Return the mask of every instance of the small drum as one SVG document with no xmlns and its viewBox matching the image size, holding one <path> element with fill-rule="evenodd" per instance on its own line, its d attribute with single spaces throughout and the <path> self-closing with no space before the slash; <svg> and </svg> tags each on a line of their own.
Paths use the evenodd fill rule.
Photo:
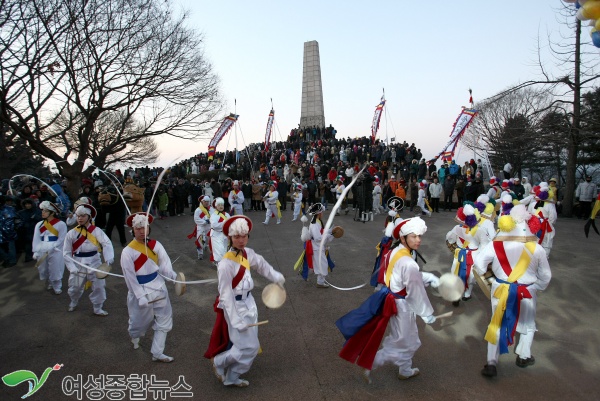
<svg viewBox="0 0 600 401">
<path fill-rule="evenodd" d="M 102 263 L 97 269 L 101 271 L 96 271 L 95 274 L 97 279 L 104 279 L 108 276 L 107 272 L 108 274 L 111 270 L 111 265 L 107 263 Z"/>
<path fill-rule="evenodd" d="M 463 294 L 465 289 L 464 284 L 461 278 L 451 273 L 444 273 L 440 278 L 440 283 L 438 287 L 438 290 L 443 299 L 447 301 L 454 302 L 460 300 Z"/>
<path fill-rule="evenodd" d="M 278 284 L 274 283 L 270 283 L 263 289 L 262 296 L 262 300 L 266 307 L 272 309 L 276 309 L 282 306 L 286 299 L 286 292 L 284 288 Z"/>
<path fill-rule="evenodd" d="M 178 296 L 182 295 L 186 292 L 185 275 L 181 272 L 180 271 L 177 275 L 176 280 L 179 281 L 175 283 L 175 291 Z"/>
<path fill-rule="evenodd" d="M 485 274 L 481 276 L 476 272 L 474 270 L 474 276 L 477 283 L 483 292 L 485 296 L 489 299 L 491 299 L 491 290 L 492 284 L 495 280 L 495 276 L 491 270 L 491 265 L 492 264 L 488 265 L 488 269 Z"/>
<path fill-rule="evenodd" d="M 446 244 L 451 253 L 454 255 L 457 248 L 458 247 L 456 243 L 451 243 L 447 240 L 446 239 Z"/>
<path fill-rule="evenodd" d="M 341 238 L 344 234 L 344 230 L 342 227 L 338 226 L 337 226 L 332 229 L 332 234 L 334 238 Z"/>
</svg>

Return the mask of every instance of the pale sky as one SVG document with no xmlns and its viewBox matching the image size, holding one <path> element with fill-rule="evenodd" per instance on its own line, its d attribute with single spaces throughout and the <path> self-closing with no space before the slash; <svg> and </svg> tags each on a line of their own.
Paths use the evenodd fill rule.
<svg viewBox="0 0 600 401">
<path fill-rule="evenodd" d="M 338 130 L 338 137 L 369 136 L 374 111 L 384 88 L 387 102 L 377 138 L 395 137 L 397 141 L 414 142 L 428 160 L 442 150 L 462 106 L 468 106 L 468 89 L 472 87 L 475 103 L 517 83 L 540 77 L 537 62 L 538 37 L 543 48 L 542 57 L 545 68 L 553 68 L 554 61 L 547 53 L 546 36 L 551 35 L 559 41 L 559 33 L 568 34 L 559 12 L 564 3 L 560 0 L 444 1 L 440 0 L 427 2 L 389 1 L 242 1 L 175 0 L 190 12 L 189 25 L 204 34 L 205 53 L 220 78 L 223 96 L 226 101 L 225 113 L 236 112 L 240 116 L 237 124 L 217 147 L 217 151 L 234 148 L 236 143 L 240 149 L 250 143 L 263 141 L 272 98 L 275 111 L 274 140 L 284 140 L 300 119 L 303 50 L 304 42 L 314 40 L 319 43 L 326 126 L 331 124 Z M 159 142 L 162 152 L 157 165 L 168 165 L 174 158 L 186 159 L 199 152 L 206 152 L 212 133 L 205 141 L 191 142 L 163 138 Z M 459 161 L 471 158 L 473 153 L 463 148 L 458 155 Z M 583 27 L 583 41 L 591 42 L 588 27 Z"/>
</svg>

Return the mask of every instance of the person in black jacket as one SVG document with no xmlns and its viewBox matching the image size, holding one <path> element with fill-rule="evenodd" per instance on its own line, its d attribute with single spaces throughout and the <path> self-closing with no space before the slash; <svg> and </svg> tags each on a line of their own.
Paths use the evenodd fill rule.
<svg viewBox="0 0 600 401">
<path fill-rule="evenodd" d="M 106 224 L 105 232 L 109 239 L 111 239 L 112 230 L 116 227 L 118 233 L 121 246 L 123 247 L 127 246 L 127 242 L 124 228 L 125 224 L 125 220 L 126 206 L 121 196 L 115 192 L 114 188 L 111 188 L 110 192 L 111 198 L 111 204 L 102 208 L 108 210 L 108 216 Z"/>
<path fill-rule="evenodd" d="M 17 233 L 19 246 L 25 253 L 25 262 L 29 262 L 33 260 L 32 243 L 36 224 L 42 220 L 41 212 L 39 208 L 34 207 L 33 199 L 27 198 L 21 201 L 22 209 L 17 212 Z"/>
<path fill-rule="evenodd" d="M 287 202 L 286 202 L 288 190 L 288 185 L 286 181 L 284 180 L 280 180 L 282 181 L 279 181 L 277 186 L 278 196 L 281 206 L 281 210 L 283 210 L 283 211 L 287 210 Z"/>
</svg>

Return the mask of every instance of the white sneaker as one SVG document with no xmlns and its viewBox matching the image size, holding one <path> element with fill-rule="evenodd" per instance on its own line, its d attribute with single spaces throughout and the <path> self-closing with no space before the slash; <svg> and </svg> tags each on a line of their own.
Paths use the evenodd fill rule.
<svg viewBox="0 0 600 401">
<path fill-rule="evenodd" d="M 103 317 L 108 316 L 108 312 L 102 309 L 101 309 L 97 311 L 94 311 L 94 315 L 96 316 Z"/>
<path fill-rule="evenodd" d="M 292 221 L 296 221 L 297 219 L 298 218 L 293 218 Z"/>
<path fill-rule="evenodd" d="M 365 369 L 364 369 L 362 373 L 362 377 L 364 381 L 368 384 L 372 384 L 372 380 L 370 376 L 371 370 Z"/>
<path fill-rule="evenodd" d="M 136 350 L 140 348 L 139 344 L 140 338 L 132 338 L 131 341 L 133 344 L 133 349 Z"/>
<path fill-rule="evenodd" d="M 279 219 L 276 224 L 281 224 L 281 222 Z"/>
<path fill-rule="evenodd" d="M 249 386 L 249 382 L 246 380 L 241 379 L 237 379 L 235 383 L 231 384 L 234 386 L 239 387 L 245 387 Z"/>
<path fill-rule="evenodd" d="M 402 380 L 406 380 L 416 376 L 419 375 L 420 372 L 418 368 L 411 368 L 409 372 L 402 372 L 406 374 L 402 374 L 400 372 L 398 375 L 398 379 Z"/>
<path fill-rule="evenodd" d="M 170 363 L 175 360 L 174 359 L 173 357 L 164 355 L 164 354 L 159 355 L 161 356 L 155 357 L 153 355 L 152 361 L 156 362 L 169 363 Z"/>
<path fill-rule="evenodd" d="M 213 371 L 215 375 L 221 383 L 223 383 L 225 379 L 225 374 L 224 370 L 217 367 L 214 361 L 214 358 L 211 359 L 211 360 Z"/>
<path fill-rule="evenodd" d="M 62 290 L 60 289 L 56 290 L 54 290 L 54 294 L 56 295 L 60 295 L 62 292 Z"/>
</svg>

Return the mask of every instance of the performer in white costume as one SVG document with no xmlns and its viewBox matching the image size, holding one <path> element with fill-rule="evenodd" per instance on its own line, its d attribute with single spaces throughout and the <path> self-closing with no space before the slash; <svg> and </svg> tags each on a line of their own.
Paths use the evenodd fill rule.
<svg viewBox="0 0 600 401">
<path fill-rule="evenodd" d="M 268 225 L 271 217 L 274 216 L 277 218 L 277 224 L 281 224 L 281 219 L 278 202 L 278 197 L 279 195 L 276 189 L 276 182 L 269 182 L 269 191 L 263 196 L 263 200 L 266 206 L 266 215 L 265 220 L 262 224 Z"/>
<path fill-rule="evenodd" d="M 419 368 L 412 368 L 412 358 L 421 344 L 416 323 L 416 315 L 421 316 L 428 325 L 434 323 L 433 309 L 427 295 L 422 273 L 419 271 L 419 267 L 412 257 L 411 251 L 418 250 L 422 237 L 428 229 L 425 223 L 419 216 L 405 220 L 397 219 L 392 238 L 400 242 L 389 254 L 389 267 L 386 276 L 386 285 L 395 296 L 395 301 L 397 313 L 389 319 L 390 332 L 384 339 L 382 348 L 378 350 L 373 361 L 372 370 L 391 362 L 398 367 L 398 378 L 402 380 L 408 379 L 419 374 Z M 365 379 L 370 382 L 370 370 L 364 370 Z"/>
<path fill-rule="evenodd" d="M 60 215 L 60 209 L 58 205 L 48 201 L 42 201 L 39 206 L 42 211 L 42 218 L 44 219 L 36 224 L 32 243 L 33 259 L 39 260 L 41 258 L 45 259 L 39 263 L 38 269 L 40 280 L 47 281 L 47 290 L 54 290 L 54 294 L 58 295 L 62 293 L 62 280 L 65 268 L 63 253 L 63 247 L 68 229 L 66 224 L 55 216 Z"/>
<path fill-rule="evenodd" d="M 283 286 L 285 279 L 282 274 L 277 271 L 261 256 L 251 249 L 246 247 L 252 227 L 252 222 L 248 217 L 241 215 L 232 217 L 224 224 L 223 231 L 229 239 L 230 248 L 218 266 L 218 283 L 219 295 L 217 299 L 216 311 L 223 314 L 227 329 L 228 339 L 217 339 L 214 332 L 220 332 L 223 321 L 218 316 L 209 348 L 205 354 L 206 358 L 213 358 L 213 369 L 218 379 L 226 386 L 246 387 L 250 383 L 239 376 L 249 371 L 260 347 L 258 337 L 258 327 L 252 325 L 258 322 L 257 306 L 251 291 L 255 286 L 250 271 L 254 270 L 271 281 Z M 231 347 L 227 349 L 227 342 L 233 343 Z"/>
<path fill-rule="evenodd" d="M 526 197 L 520 201 L 523 204 L 527 205 L 528 212 L 539 218 L 541 225 L 540 230 L 532 234 L 537 235 L 539 244 L 545 249 L 548 258 L 553 245 L 553 239 L 556 233 L 554 224 L 555 225 L 557 218 L 557 213 L 554 203 L 550 200 L 549 187 L 546 182 L 542 182 L 539 186 L 534 187 L 531 195 Z"/>
<path fill-rule="evenodd" d="M 140 340 L 152 324 L 154 332 L 151 350 L 153 361 L 168 363 L 174 361 L 173 357 L 165 355 L 164 351 L 167 334 L 172 328 L 172 309 L 168 293 L 163 276 L 175 280 L 177 276 L 173 270 L 170 259 L 163 246 L 158 241 L 149 239 L 150 225 L 153 221 L 153 216 L 143 212 L 130 215 L 127 219 L 127 225 L 132 228 L 134 238 L 123 250 L 120 261 L 128 290 L 127 299 L 127 304 L 129 315 L 129 325 L 128 330 L 134 349 L 138 349 Z"/>
<path fill-rule="evenodd" d="M 234 215 L 242 215 L 243 213 L 244 195 L 240 188 L 238 180 L 234 180 L 233 183 L 233 189 L 229 193 L 228 200 Z"/>
<path fill-rule="evenodd" d="M 325 225 L 322 220 L 322 215 L 324 208 L 322 204 L 318 203 L 311 205 L 307 213 L 312 217 L 310 223 L 309 230 L 313 252 L 312 257 L 312 261 L 314 273 L 317 275 L 317 282 L 316 286 L 319 288 L 326 288 L 330 286 L 324 281 L 329 272 L 329 265 L 327 255 L 329 248 L 329 243 L 333 240 L 332 229 L 324 230 Z M 325 237 L 323 249 L 321 251 L 321 242 Z"/>
<path fill-rule="evenodd" d="M 491 224 L 489 221 L 481 218 L 479 210 L 467 203 L 465 206 L 458 209 L 455 219 L 459 224 L 447 233 L 446 240 L 448 243 L 457 245 L 454 255 L 451 269 L 451 273 L 460 277 L 465 286 L 465 290 L 461 300 L 466 301 L 471 300 L 471 295 L 475 282 L 473 266 L 473 261 L 476 256 L 478 251 L 494 238 L 490 236 L 488 223 Z M 453 302 L 453 306 L 459 306 L 459 300 Z M 484 228 L 480 227 L 483 223 L 487 226 Z"/>
<path fill-rule="evenodd" d="M 219 197 L 214 201 L 215 209 L 210 217 L 210 221 L 211 229 L 210 233 L 211 259 L 216 264 L 220 262 L 227 249 L 227 238 L 223 233 L 223 225 L 230 216 L 227 212 L 224 211 L 224 199 Z"/>
<path fill-rule="evenodd" d="M 299 215 L 300 215 L 302 204 L 303 199 L 302 192 L 302 186 L 301 184 L 297 184 L 294 192 L 292 196 L 294 203 L 293 218 L 292 222 L 297 220 Z"/>
<path fill-rule="evenodd" d="M 195 232 L 197 252 L 198 259 L 203 259 L 204 252 L 204 248 L 206 248 L 208 241 L 208 235 L 211 228 L 210 217 L 211 213 L 210 202 L 210 197 L 206 195 L 199 197 L 199 205 L 194 212 L 194 221 L 196 225 Z"/>
<path fill-rule="evenodd" d="M 78 225 L 67 233 L 63 248 L 63 253 L 66 266 L 70 272 L 68 293 L 71 299 L 68 309 L 69 313 L 74 311 L 84 291 L 86 282 L 90 282 L 92 291 L 89 297 L 93 305 L 95 316 L 107 316 L 108 312 L 102 309 L 106 298 L 105 279 L 97 279 L 94 271 L 85 269 L 82 265 L 97 269 L 102 263 L 101 252 L 106 263 L 110 264 L 114 263 L 114 249 L 111 241 L 103 231 L 92 224 L 93 218 L 97 215 L 94 207 L 90 205 L 80 205 L 75 211 Z"/>
<path fill-rule="evenodd" d="M 534 364 L 535 360 L 530 350 L 536 329 L 535 321 L 537 292 L 546 289 L 551 279 L 551 270 L 543 247 L 537 243 L 537 238 L 529 228 L 539 229 L 540 224 L 538 219 L 527 212 L 524 205 L 517 205 L 512 208 L 510 215 L 499 217 L 498 226 L 500 231 L 494 240 L 481 250 L 474 261 L 474 267 L 481 276 L 485 273 L 490 263 L 496 279 L 491 288 L 492 319 L 486 333 L 485 338 L 488 342 L 487 363 L 481 372 L 484 376 L 493 377 L 497 375 L 496 368 L 500 354 L 508 353 L 508 346 L 514 343 L 513 336 L 515 332 L 520 333 L 519 342 L 515 349 L 517 366 L 524 368 Z"/>
</svg>

